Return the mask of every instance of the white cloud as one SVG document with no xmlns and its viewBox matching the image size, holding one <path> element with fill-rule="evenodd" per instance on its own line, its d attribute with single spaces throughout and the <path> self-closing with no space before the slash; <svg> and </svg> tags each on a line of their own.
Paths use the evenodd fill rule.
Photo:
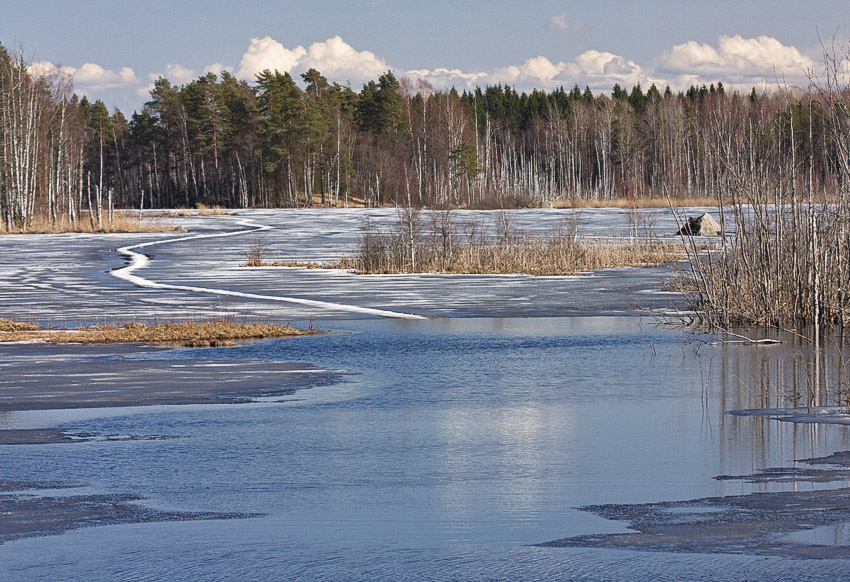
<svg viewBox="0 0 850 582">
<path fill-rule="evenodd" d="M 715 46 L 692 41 L 675 46 L 661 55 L 654 68 L 645 68 L 624 56 L 600 50 L 588 50 L 569 61 L 553 61 L 543 56 L 532 57 L 521 64 L 507 66 L 489 71 L 472 72 L 455 69 L 414 70 L 407 73 L 410 77 L 427 80 L 437 89 L 452 87 L 465 88 L 498 83 L 509 84 L 521 91 L 529 91 L 535 88 L 550 90 L 562 86 L 569 88 L 576 84 L 582 87 L 588 86 L 595 92 L 609 92 L 615 83 L 627 89 L 639 83 L 645 89 L 654 84 L 662 90 L 668 84 L 675 90 L 685 90 L 688 86 L 722 82 L 729 88 L 749 90 L 751 86 L 767 89 L 777 86 L 777 81 L 803 85 L 808 84 L 806 73 L 816 68 L 813 60 L 795 47 L 786 45 L 771 37 L 744 38 L 739 36 L 721 36 Z"/>
<path fill-rule="evenodd" d="M 180 85 L 189 83 L 195 79 L 196 75 L 194 71 L 179 64 L 168 64 L 166 67 L 166 73 L 164 76 L 170 80 L 173 84 Z M 153 79 L 157 78 L 160 75 L 156 75 Z"/>
<path fill-rule="evenodd" d="M 158 79 L 162 77 L 166 78 L 171 84 L 177 86 L 189 83 L 196 78 L 195 71 L 182 65 L 170 63 L 165 68 L 165 73 L 157 72 L 148 74 L 149 83 L 138 87 L 136 92 L 138 96 L 149 97 L 151 92 L 155 87 L 154 82 Z"/>
<path fill-rule="evenodd" d="M 471 89 L 483 85 L 508 84 L 521 91 L 589 86 L 595 92 L 609 92 L 615 83 L 627 89 L 639 83 L 646 89 L 654 83 L 661 89 L 668 84 L 675 90 L 682 90 L 690 85 L 722 81 L 731 88 L 748 85 L 768 86 L 775 81 L 774 70 L 802 76 L 804 71 L 812 68 L 814 62 L 796 48 L 769 37 L 745 38 L 738 36 L 722 36 L 715 47 L 693 41 L 672 47 L 658 58 L 655 68 L 645 68 L 625 56 L 594 49 L 585 51 L 571 60 L 556 61 L 540 54 L 521 63 L 488 70 L 465 70 L 447 67 L 398 71 L 398 75 L 425 82 L 437 89 Z M 251 82 L 257 74 L 266 69 L 287 72 L 295 76 L 313 67 L 332 81 L 359 83 L 374 79 L 392 68 L 381 56 L 366 50 L 357 50 L 338 35 L 310 45 L 288 48 L 272 37 L 252 38 L 234 74 Z M 178 65 L 168 65 L 166 76 L 177 85 L 194 79 L 195 72 Z M 580 23 L 571 21 L 565 12 L 551 17 L 549 27 L 559 30 L 577 30 Z M 204 68 L 205 73 L 234 69 L 219 63 Z"/>
<path fill-rule="evenodd" d="M 516 66 L 511 66 L 496 70 L 492 76 L 492 80 L 496 82 L 513 83 L 529 81 L 533 82 L 535 81 L 550 82 L 562 73 L 566 66 L 564 63 L 553 64 L 548 58 L 542 56 L 538 56 L 527 60 L 522 65 Z"/>
<path fill-rule="evenodd" d="M 750 86 L 769 88 L 775 86 L 777 78 L 786 79 L 789 84 L 806 84 L 806 72 L 816 67 L 812 59 L 793 46 L 785 45 L 777 39 L 765 36 L 746 38 L 738 36 L 720 36 L 716 44 L 706 44 L 692 41 L 674 46 L 660 55 L 654 63 L 637 63 L 626 56 L 594 49 L 563 60 L 541 55 L 493 69 L 461 69 L 453 67 L 422 68 L 403 71 L 393 67 L 381 56 L 367 50 L 357 50 L 338 36 L 304 46 L 287 47 L 269 36 L 252 39 L 237 68 L 218 62 L 204 68 L 202 73 L 229 71 L 239 78 L 253 82 L 256 74 L 266 69 L 288 72 L 295 76 L 311 68 L 317 69 L 331 81 L 350 82 L 354 85 L 376 78 L 388 70 L 395 70 L 398 77 L 407 77 L 414 82 L 421 81 L 437 90 L 445 90 L 454 87 L 460 90 L 501 83 L 512 85 L 519 91 L 589 86 L 594 93 L 609 92 L 615 83 L 628 89 L 639 82 L 645 89 L 654 83 L 661 89 L 668 84 L 676 91 L 692 86 L 722 81 L 728 88 L 749 90 Z M 38 75 L 62 75 L 72 79 L 79 92 L 96 98 L 101 91 L 124 89 L 146 99 L 158 74 L 152 74 L 140 80 L 128 66 L 114 72 L 91 62 L 76 68 L 37 61 L 29 69 Z M 163 75 L 176 85 L 185 84 L 196 78 L 196 71 L 173 62 L 166 66 Z M 576 30 L 579 25 L 562 13 L 550 18 L 549 27 L 558 30 Z"/>
<path fill-rule="evenodd" d="M 77 69 L 67 66 L 58 66 L 48 61 L 42 61 L 38 62 L 32 63 L 28 66 L 28 71 L 33 75 L 37 77 L 42 77 L 61 76 L 66 78 L 72 80 Z"/>
<path fill-rule="evenodd" d="M 581 22 L 577 21 L 570 21 L 566 13 L 561 13 L 551 17 L 548 25 L 549 29 L 556 30 L 578 32 L 581 28 Z"/>
<path fill-rule="evenodd" d="M 413 79 L 426 81 L 437 88 L 447 88 L 452 86 L 472 88 L 478 85 L 486 84 L 487 80 L 488 74 L 483 72 L 475 73 L 468 73 L 458 69 L 437 68 L 433 70 L 423 69 L 419 69 L 407 71 L 404 75 Z"/>
<path fill-rule="evenodd" d="M 385 72 L 390 68 L 384 60 L 370 51 L 358 51 L 338 36 L 314 43 L 307 49 L 301 46 L 290 49 L 268 36 L 261 39 L 252 39 L 248 51 L 242 56 L 236 76 L 252 81 L 256 75 L 266 69 L 295 74 L 314 68 L 330 79 L 338 81 L 363 81 L 376 78 Z"/>
<path fill-rule="evenodd" d="M 28 71 L 37 76 L 61 76 L 73 83 L 78 92 L 85 94 L 96 91 L 127 88 L 139 82 L 132 68 L 124 67 L 117 72 L 93 63 L 86 63 L 78 68 L 67 66 L 59 66 L 46 60 L 29 64 Z"/>
<path fill-rule="evenodd" d="M 74 81 L 75 85 L 84 90 L 100 90 L 125 88 L 135 84 L 139 81 L 132 68 L 124 67 L 118 72 L 106 69 L 99 65 L 92 63 L 84 63 L 74 74 Z"/>
<path fill-rule="evenodd" d="M 578 56 L 575 60 L 576 63 L 585 74 L 592 76 L 622 77 L 637 76 L 642 72 L 641 68 L 636 63 L 621 56 L 608 52 L 602 52 L 595 50 L 589 50 Z"/>
<path fill-rule="evenodd" d="M 783 45 L 779 40 L 766 36 L 747 38 L 736 35 L 719 37 L 717 47 L 692 41 L 676 46 L 662 54 L 659 60 L 659 68 L 661 72 L 687 77 L 719 79 L 725 82 L 738 83 L 775 83 L 777 79 L 787 75 L 791 80 L 802 80 L 806 71 L 814 69 L 814 62 L 795 47 Z"/>
<path fill-rule="evenodd" d="M 389 68 L 385 61 L 370 51 L 358 51 L 348 44 L 339 35 L 323 41 L 312 44 L 304 57 L 299 64 L 299 69 L 315 68 L 327 77 L 339 80 L 353 78 L 360 81 L 376 78 L 386 72 Z"/>
<path fill-rule="evenodd" d="M 536 88 L 550 90 L 563 86 L 568 89 L 577 84 L 581 87 L 589 86 L 593 91 L 610 91 L 615 83 L 630 86 L 640 83 L 648 87 L 653 83 L 660 84 L 664 81 L 656 79 L 631 60 L 612 53 L 592 50 L 581 54 L 570 62 L 554 62 L 544 56 L 538 56 L 528 59 L 521 64 L 504 67 L 488 72 L 466 72 L 455 69 L 416 70 L 407 72 L 408 76 L 429 81 L 435 88 L 447 88 L 452 86 L 471 89 L 478 85 L 508 84 L 521 91 L 529 91 Z"/>
<path fill-rule="evenodd" d="M 236 76 L 253 82 L 255 76 L 265 70 L 277 70 L 281 72 L 291 72 L 307 52 L 301 45 L 291 50 L 286 48 L 279 42 L 267 36 L 262 38 L 255 38 L 251 39 L 248 51 L 242 56 Z"/>
<path fill-rule="evenodd" d="M 225 65 L 221 63 L 214 63 L 204 68 L 204 74 L 213 73 L 217 75 L 221 75 L 221 73 L 225 71 L 229 73 L 233 73 L 233 67 Z"/>
</svg>

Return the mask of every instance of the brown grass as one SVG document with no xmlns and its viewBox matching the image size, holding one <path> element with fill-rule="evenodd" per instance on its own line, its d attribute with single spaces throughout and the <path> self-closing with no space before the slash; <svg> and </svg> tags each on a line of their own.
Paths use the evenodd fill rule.
<svg viewBox="0 0 850 582">
<path fill-rule="evenodd" d="M 174 225 L 167 224 L 150 219 L 139 219 L 138 215 L 134 214 L 116 213 L 112 221 L 104 220 L 102 229 L 93 228 L 87 216 L 81 217 L 75 224 L 63 219 L 54 224 L 44 216 L 37 216 L 26 229 L 7 231 L 0 224 L 0 234 L 51 234 L 74 233 L 137 233 L 170 232 L 175 229 Z"/>
<path fill-rule="evenodd" d="M 209 216 L 230 215 L 233 213 L 224 209 L 217 205 L 209 207 L 202 203 L 197 203 L 197 216 Z"/>
<path fill-rule="evenodd" d="M 297 268 L 320 269 L 347 268 L 349 267 L 339 267 L 338 263 L 330 264 L 324 264 L 312 262 L 284 261 L 277 260 L 273 261 L 249 261 L 239 266 L 244 267 L 286 267 Z M 341 259 L 343 262 L 345 259 Z"/>
<path fill-rule="evenodd" d="M 31 323 L 23 323 L 0 319 L 0 342 L 14 342 L 38 340 L 54 343 L 117 343 L 180 344 L 190 347 L 203 347 L 229 345 L 236 341 L 297 336 L 312 334 L 314 330 L 300 330 L 290 326 L 261 323 L 238 323 L 225 319 L 196 322 L 188 322 L 147 325 L 142 323 L 130 322 L 119 325 L 102 325 L 83 328 L 54 330 L 41 328 Z"/>
<path fill-rule="evenodd" d="M 668 201 L 665 196 L 646 198 L 585 199 L 559 199 L 547 201 L 536 205 L 518 206 L 502 201 L 481 201 L 471 206 L 461 205 L 449 209 L 454 210 L 459 209 L 482 210 L 501 210 L 534 207 L 561 209 L 571 208 L 575 209 L 590 208 L 598 209 L 605 208 L 632 209 L 664 208 L 675 207 L 712 207 L 717 205 L 717 199 L 713 197 L 678 197 Z M 349 196 L 349 208 L 366 208 L 365 199 Z M 322 205 L 318 196 L 314 197 L 313 208 L 331 208 L 330 203 Z M 393 208 L 398 206 L 390 200 L 380 206 L 386 208 Z M 340 208 L 345 205 L 340 197 Z M 434 209 L 445 210 L 443 206 Z"/>
<path fill-rule="evenodd" d="M 673 208 L 686 207 L 717 207 L 717 199 L 713 197 L 682 197 L 669 200 L 663 196 L 654 198 L 639 198 L 633 199 L 629 198 L 597 200 L 576 200 L 568 199 L 552 201 L 545 206 L 558 209 L 571 208 L 579 209 L 584 208 L 607 208 L 630 209 L 659 208 L 669 208 L 672 204 Z"/>
<path fill-rule="evenodd" d="M 25 331 L 34 331 L 39 329 L 39 327 L 33 323 L 23 322 L 18 322 L 6 319 L 0 318 L 0 333 L 7 333 Z"/>
<path fill-rule="evenodd" d="M 270 260 L 265 259 L 266 245 L 264 238 L 258 237 L 247 252 L 244 267 L 289 267 L 345 269 L 361 274 L 444 273 L 467 274 L 523 274 L 539 276 L 571 276 L 598 269 L 652 265 L 686 259 L 687 253 L 681 240 L 666 241 L 655 237 L 651 223 L 641 226 L 647 232 L 640 238 L 609 237 L 604 239 L 589 240 L 577 238 L 578 223 L 575 216 L 567 218 L 547 236 L 521 233 L 513 229 L 508 216 L 503 214 L 503 223 L 498 225 L 495 238 L 485 236 L 484 231 L 468 225 L 466 233 L 460 234 L 450 211 L 431 214 L 431 227 L 424 225 L 419 208 L 407 208 L 399 211 L 398 225 L 389 232 L 377 231 L 368 220 L 364 226 L 358 247 L 353 255 L 325 264 Z"/>
<path fill-rule="evenodd" d="M 217 205 L 212 206 L 208 206 L 202 203 L 198 203 L 195 209 L 187 208 L 179 208 L 171 213 L 163 213 L 164 216 L 192 217 L 197 216 L 210 216 L 235 215 L 238 213 L 223 208 Z"/>
<path fill-rule="evenodd" d="M 373 251 L 369 258 L 361 254 L 353 258 L 345 258 L 326 267 L 351 269 L 360 274 L 435 273 L 476 274 L 522 274 L 538 276 L 569 276 L 599 269 L 653 265 L 685 259 L 686 253 L 683 244 L 676 242 L 650 241 L 633 241 L 616 238 L 597 241 L 576 241 L 565 239 L 532 238 L 508 243 L 456 245 L 449 254 L 431 252 L 425 247 L 419 247 L 414 263 L 388 249 Z"/>
</svg>

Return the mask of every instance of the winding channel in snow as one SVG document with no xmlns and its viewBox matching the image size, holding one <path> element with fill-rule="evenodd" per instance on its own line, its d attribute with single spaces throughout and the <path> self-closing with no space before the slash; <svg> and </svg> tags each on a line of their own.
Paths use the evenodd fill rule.
<svg viewBox="0 0 850 582">
<path fill-rule="evenodd" d="M 408 319 L 426 319 L 420 315 L 363 307 L 301 298 L 259 294 L 212 288 L 178 285 L 159 283 L 142 277 L 133 273 L 146 267 L 150 261 L 149 257 L 135 250 L 152 246 L 185 241 L 236 236 L 272 229 L 272 227 L 244 220 L 237 223 L 247 229 L 213 234 L 203 234 L 149 242 L 119 248 L 118 252 L 129 260 L 129 264 L 121 268 L 110 271 L 111 276 L 144 288 L 201 293 L 304 305 L 310 307 L 369 315 L 387 318 Z"/>
</svg>

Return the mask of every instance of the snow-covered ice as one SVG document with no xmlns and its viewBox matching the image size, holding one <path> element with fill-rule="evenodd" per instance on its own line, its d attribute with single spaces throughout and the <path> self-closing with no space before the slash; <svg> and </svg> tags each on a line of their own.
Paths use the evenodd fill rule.
<svg viewBox="0 0 850 582">
<path fill-rule="evenodd" d="M 452 316 L 456 317 L 520 317 L 634 313 L 684 308 L 679 296 L 650 293 L 663 290 L 671 268 L 667 266 L 600 271 L 589 277 L 553 277 L 421 274 L 401 275 L 358 275 L 338 270 L 295 268 L 241 268 L 252 245 L 261 240 L 269 260 L 328 262 L 353 252 L 366 221 L 384 232 L 394 227 L 399 214 L 393 209 L 241 210 L 239 216 L 177 217 L 164 219 L 189 230 L 189 234 L 154 233 L 106 234 L 20 235 L 0 236 L 0 316 L 58 324 L 121 321 L 129 319 L 184 319 L 232 315 L 293 322 L 332 318 Z M 629 211 L 604 209 L 580 211 L 580 236 L 629 236 Z M 519 231 L 547 234 L 566 220 L 572 211 L 552 210 L 507 211 L 508 222 Z M 503 221 L 500 211 L 454 211 L 453 218 L 461 235 L 473 229 L 494 236 Z M 670 210 L 651 210 L 656 231 L 663 235 L 674 231 L 676 222 Z M 426 229 L 432 220 L 426 211 L 421 216 Z"/>
</svg>

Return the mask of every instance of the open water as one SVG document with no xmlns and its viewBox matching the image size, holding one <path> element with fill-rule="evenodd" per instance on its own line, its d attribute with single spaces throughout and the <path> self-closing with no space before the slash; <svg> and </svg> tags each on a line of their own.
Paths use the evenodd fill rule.
<svg viewBox="0 0 850 582">
<path fill-rule="evenodd" d="M 687 331 L 662 325 L 656 316 L 590 315 L 548 304 L 548 316 L 541 316 L 510 277 L 483 290 L 471 278 L 453 288 L 441 304 L 437 285 L 416 288 L 412 311 L 439 315 L 467 291 L 476 298 L 462 315 L 414 321 L 348 317 L 319 319 L 317 326 L 335 333 L 300 338 L 257 342 L 224 349 L 175 349 L 121 355 L 157 367 L 162 360 L 206 361 L 216 358 L 300 362 L 343 374 L 340 382 L 302 389 L 289 396 L 249 404 L 10 412 L 0 415 L 1 428 L 60 427 L 69 431 L 139 438 L 66 444 L 0 446 L 0 479 L 78 484 L 85 493 L 131 493 L 154 509 L 262 514 L 253 518 L 110 525 L 0 544 L 0 578 L 7 580 L 523 580 L 836 579 L 847 572 L 848 561 L 728 555 L 674 554 L 533 546 L 572 535 L 625 531 L 624 526 L 575 509 L 586 504 L 637 503 L 815 487 L 807 483 L 754 483 L 714 480 L 717 475 L 745 475 L 850 448 L 850 432 L 842 426 L 795 425 L 757 416 L 730 416 L 730 410 L 776 404 L 773 383 L 760 381 L 753 353 L 771 361 L 770 347 L 709 346 Z M 104 301 L 139 305 L 128 297 L 176 302 L 174 293 L 131 290 L 98 275 L 106 291 L 88 291 Z M 177 250 L 169 249 L 169 269 L 153 260 L 152 273 L 187 279 L 202 276 L 204 262 L 195 255 L 184 256 L 194 269 L 177 269 Z M 334 297 L 401 309 L 401 300 L 358 294 L 358 283 L 346 282 Z M 260 278 L 227 283 L 274 291 L 273 275 L 263 272 Z M 548 280 L 534 284 L 570 295 L 569 283 Z M 47 301 L 32 308 L 60 320 L 60 309 Z M 617 297 L 638 297 L 640 289 L 631 287 Z"/>
</svg>

